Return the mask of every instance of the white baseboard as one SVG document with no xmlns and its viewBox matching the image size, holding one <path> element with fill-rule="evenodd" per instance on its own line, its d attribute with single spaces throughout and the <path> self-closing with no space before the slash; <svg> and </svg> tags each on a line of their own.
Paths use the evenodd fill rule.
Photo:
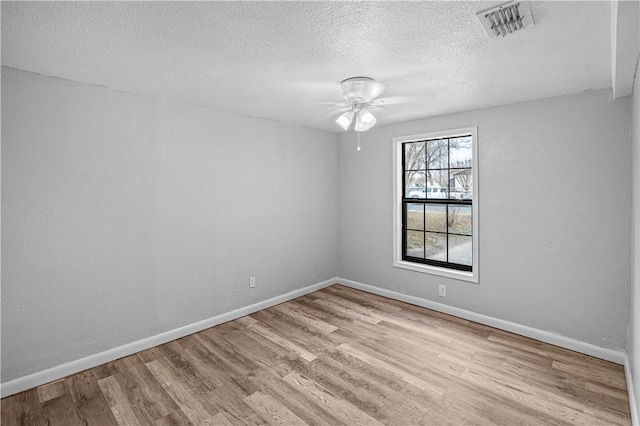
<svg viewBox="0 0 640 426">
<path fill-rule="evenodd" d="M 127 344 L 41 371 L 0 384 L 0 394 L 3 398 L 71 375 L 126 356 L 130 355 L 203 330 L 259 311 L 316 291 L 337 283 L 336 277 L 328 280 L 298 289 L 282 295 L 200 321 Z"/>
<path fill-rule="evenodd" d="M 623 365 L 625 361 L 625 352 L 604 348 L 557 334 L 485 315 L 439 303 L 426 299 L 397 292 L 342 278 L 337 278 L 337 283 L 356 289 L 423 307 L 493 327 L 581 353 Z"/>
<path fill-rule="evenodd" d="M 626 353 L 624 366 L 627 389 L 630 407 L 631 419 L 633 426 L 640 426 L 640 415 L 639 408 L 637 404 L 636 393 L 634 388 L 634 384 L 630 362 L 628 353 L 627 355 Z M 634 374 L 638 374 L 637 370 Z"/>
</svg>

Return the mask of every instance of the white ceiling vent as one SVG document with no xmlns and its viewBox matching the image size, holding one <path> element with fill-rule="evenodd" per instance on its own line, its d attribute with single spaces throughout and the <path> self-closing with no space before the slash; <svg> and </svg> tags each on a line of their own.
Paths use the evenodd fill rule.
<svg viewBox="0 0 640 426">
<path fill-rule="evenodd" d="M 504 36 L 511 33 L 522 30 L 529 26 L 535 25 L 529 2 L 527 1 L 513 1 L 476 13 L 486 31 L 491 38 L 495 38 L 499 36 Z"/>
</svg>

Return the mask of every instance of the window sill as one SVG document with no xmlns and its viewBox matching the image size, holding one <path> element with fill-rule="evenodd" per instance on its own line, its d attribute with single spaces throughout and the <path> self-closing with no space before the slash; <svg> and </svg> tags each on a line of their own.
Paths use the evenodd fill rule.
<svg viewBox="0 0 640 426">
<path fill-rule="evenodd" d="M 405 269 L 417 272 L 440 276 L 474 283 L 478 284 L 478 275 L 477 271 L 469 272 L 465 271 L 461 271 L 428 265 L 419 264 L 406 261 L 394 261 L 393 266 L 398 268 Z"/>
</svg>

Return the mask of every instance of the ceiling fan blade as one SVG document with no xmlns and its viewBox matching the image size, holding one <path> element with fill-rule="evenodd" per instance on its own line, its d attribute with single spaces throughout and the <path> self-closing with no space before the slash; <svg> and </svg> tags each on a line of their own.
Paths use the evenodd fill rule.
<svg viewBox="0 0 640 426">
<path fill-rule="evenodd" d="M 349 106 L 349 104 L 345 101 L 340 102 L 332 101 L 317 101 L 313 102 L 313 104 L 318 105 L 329 105 L 338 108 L 345 108 Z"/>
<path fill-rule="evenodd" d="M 429 104 L 439 97 L 437 95 L 435 92 L 429 92 L 431 93 L 409 96 L 394 96 L 376 99 L 370 105 L 377 106 L 393 105 L 404 104 Z"/>
<path fill-rule="evenodd" d="M 323 120 L 330 120 L 330 119 L 334 120 L 338 118 L 342 114 L 349 109 L 346 107 L 337 107 L 333 106 L 328 108 L 324 107 L 314 113 L 315 115 L 323 118 Z"/>
</svg>

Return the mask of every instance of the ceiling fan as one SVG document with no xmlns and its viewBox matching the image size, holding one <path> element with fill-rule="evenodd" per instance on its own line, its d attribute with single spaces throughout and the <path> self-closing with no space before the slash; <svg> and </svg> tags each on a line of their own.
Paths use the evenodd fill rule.
<svg viewBox="0 0 640 426">
<path fill-rule="evenodd" d="M 345 107 L 349 108 L 336 119 L 336 123 L 345 131 L 349 129 L 355 120 L 354 131 L 361 132 L 368 130 L 376 124 L 376 119 L 369 109 L 369 107 L 384 104 L 383 100 L 375 100 L 385 91 L 385 86 L 371 78 L 367 77 L 352 77 L 342 81 L 341 86 L 344 97 L 348 103 L 339 105 Z"/>
</svg>

